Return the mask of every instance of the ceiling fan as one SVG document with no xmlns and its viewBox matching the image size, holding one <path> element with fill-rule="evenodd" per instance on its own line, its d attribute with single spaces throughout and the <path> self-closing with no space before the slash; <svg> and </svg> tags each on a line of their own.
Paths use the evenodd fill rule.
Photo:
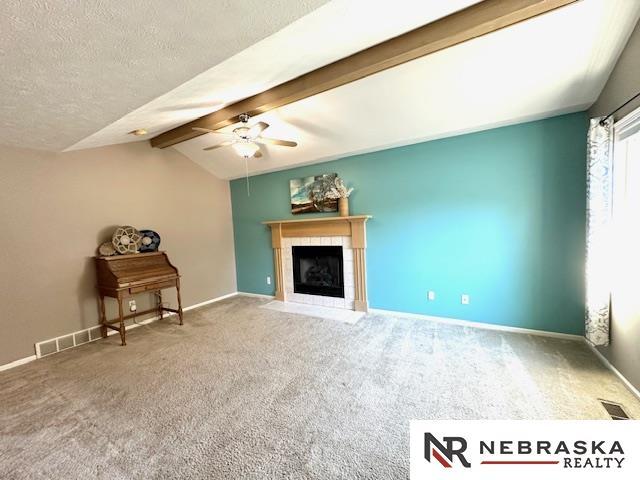
<svg viewBox="0 0 640 480">
<path fill-rule="evenodd" d="M 220 135 L 230 136 L 230 139 L 218 144 L 204 148 L 203 150 L 207 151 L 231 145 L 238 155 L 246 159 L 252 157 L 258 158 L 262 156 L 259 144 L 268 144 L 289 147 L 293 147 L 298 146 L 296 142 L 265 137 L 260 134 L 270 125 L 264 122 L 259 122 L 252 126 L 248 125 L 250 117 L 248 114 L 241 114 L 239 118 L 242 125 L 236 128 L 231 132 L 222 132 L 205 128 L 193 127 L 193 130 Z"/>
</svg>

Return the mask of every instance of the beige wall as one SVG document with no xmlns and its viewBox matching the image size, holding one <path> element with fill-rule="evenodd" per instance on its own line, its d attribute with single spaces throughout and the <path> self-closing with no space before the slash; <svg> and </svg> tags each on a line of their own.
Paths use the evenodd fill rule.
<svg viewBox="0 0 640 480">
<path fill-rule="evenodd" d="M 598 99 L 590 109 L 589 112 L 592 117 L 608 115 L 612 111 L 640 92 L 640 23 L 639 21 L 630 37 L 627 44 L 605 86 Z M 615 114 L 614 118 L 618 119 L 640 106 L 640 98 Z"/>
<path fill-rule="evenodd" d="M 618 254 L 622 261 L 616 260 L 614 267 L 616 271 L 612 293 L 611 344 L 606 347 L 598 347 L 599 351 L 637 388 L 640 389 L 640 350 L 637 345 L 640 334 L 640 311 L 637 299 L 636 283 L 629 280 L 637 266 L 637 247 L 634 245 L 627 250 L 631 254 L 626 258 Z M 640 23 L 638 23 L 619 59 L 598 100 L 590 109 L 591 116 L 600 116 L 608 114 L 640 91 Z M 613 116 L 618 120 L 640 106 L 639 98 Z M 618 240 L 624 243 L 629 240 L 628 235 L 618 235 Z M 619 254 L 625 249 L 621 246 L 617 246 L 616 250 Z M 614 199 L 614 204 L 620 204 L 620 202 Z"/>
<path fill-rule="evenodd" d="M 145 142 L 59 154 L 0 146 L 0 356 L 0 365 L 34 354 L 34 342 L 97 325 L 97 308 L 93 256 L 99 243 L 109 239 L 115 226 L 125 224 L 156 230 L 162 237 L 161 250 L 165 250 L 182 275 L 183 307 L 236 291 L 235 265 L 229 183 L 216 178 L 173 149 L 161 150 L 153 149 Z M 167 290 L 165 297 L 174 302 L 174 292 Z M 143 306 L 151 299 L 141 298 L 139 303 Z"/>
</svg>

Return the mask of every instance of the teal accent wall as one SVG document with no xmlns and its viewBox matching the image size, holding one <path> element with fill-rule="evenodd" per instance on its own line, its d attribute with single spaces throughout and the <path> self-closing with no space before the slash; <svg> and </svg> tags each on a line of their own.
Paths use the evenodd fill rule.
<svg viewBox="0 0 640 480">
<path fill-rule="evenodd" d="M 290 212 L 288 179 L 317 174 L 336 172 L 355 188 L 350 201 L 352 214 L 374 215 L 367 225 L 368 242 L 367 267 L 370 307 L 572 334 L 583 334 L 584 290 L 586 113 L 578 113 L 344 158 L 339 160 L 251 177 L 251 192 L 248 198 L 244 179 L 231 181 L 238 287 L 239 291 L 273 295 L 273 285 L 266 285 L 266 275 L 273 275 L 273 261 L 269 229 L 260 223 L 266 220 L 311 217 L 315 214 L 293 216 Z M 460 299 L 462 293 L 470 294 L 470 305 L 462 305 Z M 436 301 L 426 301 L 427 290 L 436 291 Z"/>
</svg>

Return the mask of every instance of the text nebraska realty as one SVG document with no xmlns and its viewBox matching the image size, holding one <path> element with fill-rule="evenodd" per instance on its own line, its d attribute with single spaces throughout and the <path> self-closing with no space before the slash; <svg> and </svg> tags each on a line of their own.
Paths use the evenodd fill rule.
<svg viewBox="0 0 640 480">
<path fill-rule="evenodd" d="M 485 465 L 516 465 L 553 464 L 568 468 L 584 468 L 605 469 L 622 468 L 625 460 L 625 453 L 619 441 L 611 441 L 577 440 L 572 442 L 540 440 L 533 441 L 527 440 L 479 440 L 479 455 L 484 456 L 479 463 Z M 427 431 L 424 435 L 424 458 L 431 463 L 432 457 L 445 468 L 452 468 L 451 463 L 457 463 L 466 468 L 470 468 L 471 464 L 465 456 L 468 445 L 467 441 L 464 437 L 454 436 L 443 437 L 443 442 Z M 505 460 L 505 456 L 517 455 L 517 459 Z M 494 460 L 496 455 L 502 458 Z"/>
<path fill-rule="evenodd" d="M 619 441 L 608 442 L 604 441 L 587 441 L 579 440 L 572 442 L 559 441 L 555 442 L 538 440 L 534 442 L 526 441 L 480 441 L 480 455 L 545 455 L 564 456 L 561 464 L 566 468 L 621 468 L 625 459 L 623 448 Z"/>
</svg>

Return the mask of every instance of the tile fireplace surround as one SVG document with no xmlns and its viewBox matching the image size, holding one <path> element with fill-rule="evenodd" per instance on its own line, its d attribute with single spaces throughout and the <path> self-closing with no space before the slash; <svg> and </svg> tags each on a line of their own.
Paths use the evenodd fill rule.
<svg viewBox="0 0 640 480">
<path fill-rule="evenodd" d="M 366 215 L 342 217 L 327 217 L 299 220 L 287 220 L 263 222 L 271 228 L 276 288 L 275 296 L 277 300 L 349 309 L 366 312 L 368 308 L 366 280 L 366 221 L 371 217 Z M 343 262 L 345 298 L 339 298 L 293 293 L 293 284 L 292 246 L 307 246 L 305 245 L 330 246 L 343 246 Z"/>
</svg>

